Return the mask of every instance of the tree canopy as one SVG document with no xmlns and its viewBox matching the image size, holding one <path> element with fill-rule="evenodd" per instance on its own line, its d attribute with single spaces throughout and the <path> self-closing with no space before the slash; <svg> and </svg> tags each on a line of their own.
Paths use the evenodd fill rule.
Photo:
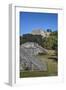
<svg viewBox="0 0 66 90">
<path fill-rule="evenodd" d="M 25 34 L 22 36 L 20 36 L 20 45 L 26 42 L 35 42 L 42 46 L 43 47 L 47 49 L 50 49 L 57 50 L 58 44 L 58 32 L 57 31 L 53 31 L 53 33 L 52 31 L 48 37 L 44 37 L 44 38 L 40 35 L 35 35 L 29 34 Z"/>
</svg>

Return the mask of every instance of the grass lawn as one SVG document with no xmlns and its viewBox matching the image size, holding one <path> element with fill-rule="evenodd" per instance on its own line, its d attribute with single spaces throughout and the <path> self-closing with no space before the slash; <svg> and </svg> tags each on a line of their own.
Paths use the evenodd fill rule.
<svg viewBox="0 0 66 90">
<path fill-rule="evenodd" d="M 34 77 L 47 76 L 57 76 L 58 72 L 58 61 L 55 59 L 57 59 L 57 55 L 56 57 L 53 50 L 48 50 L 48 54 L 46 55 L 39 55 L 36 57 L 40 59 L 42 63 L 46 62 L 47 64 L 47 69 L 48 67 L 47 71 L 26 71 L 20 72 L 20 78 L 25 77 Z"/>
</svg>

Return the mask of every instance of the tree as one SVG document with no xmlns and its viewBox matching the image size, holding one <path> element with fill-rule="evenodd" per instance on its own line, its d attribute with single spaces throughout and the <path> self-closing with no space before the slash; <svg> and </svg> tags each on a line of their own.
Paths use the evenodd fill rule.
<svg viewBox="0 0 66 90">
<path fill-rule="evenodd" d="M 20 45 L 26 42 L 35 42 L 39 44 L 40 45 L 42 45 L 42 36 L 41 35 L 37 35 L 27 34 L 22 35 L 24 36 L 20 36 Z"/>
<path fill-rule="evenodd" d="M 58 36 L 57 32 L 51 32 L 50 36 L 48 37 L 43 38 L 43 47 L 49 49 L 54 49 L 55 50 L 58 46 L 58 41 L 57 43 L 58 39 L 58 38 L 57 34 Z"/>
<path fill-rule="evenodd" d="M 48 37 L 44 37 L 44 38 L 40 35 L 35 35 L 29 34 L 25 34 L 22 36 L 20 36 L 20 45 L 26 42 L 35 42 L 42 46 L 43 47 L 47 49 L 52 49 L 56 51 L 57 53 L 58 41 L 58 32 L 57 31 L 53 31 L 53 33 L 52 31 Z"/>
<path fill-rule="evenodd" d="M 47 32 L 52 32 L 52 30 L 51 29 L 47 29 Z"/>
</svg>

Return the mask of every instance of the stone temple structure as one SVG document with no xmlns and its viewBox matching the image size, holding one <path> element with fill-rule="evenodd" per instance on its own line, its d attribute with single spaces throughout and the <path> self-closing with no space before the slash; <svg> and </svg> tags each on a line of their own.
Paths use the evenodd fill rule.
<svg viewBox="0 0 66 90">
<path fill-rule="evenodd" d="M 36 70 L 43 71 L 47 71 L 47 66 L 46 61 L 44 64 L 39 60 L 40 59 L 35 56 L 39 54 L 37 53 L 47 53 L 47 50 L 43 48 L 39 45 L 37 43 L 31 42 L 27 42 L 23 44 L 20 46 L 20 69 L 21 71 L 26 70 L 30 70 L 31 71 Z"/>
<path fill-rule="evenodd" d="M 43 37 L 48 37 L 50 34 L 51 33 L 41 29 L 35 29 L 37 30 L 33 30 L 31 34 L 34 35 L 41 35 Z"/>
</svg>

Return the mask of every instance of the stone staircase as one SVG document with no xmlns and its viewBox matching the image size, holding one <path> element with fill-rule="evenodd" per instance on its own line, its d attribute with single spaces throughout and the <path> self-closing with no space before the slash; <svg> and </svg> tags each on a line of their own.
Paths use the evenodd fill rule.
<svg viewBox="0 0 66 90">
<path fill-rule="evenodd" d="M 21 63 L 25 62 L 30 63 L 37 67 L 38 70 L 41 71 L 47 71 L 47 65 L 45 61 L 45 64 L 44 64 L 36 57 L 32 55 L 30 55 L 30 53 L 23 47 L 21 47 L 20 50 L 20 63 Z"/>
</svg>

